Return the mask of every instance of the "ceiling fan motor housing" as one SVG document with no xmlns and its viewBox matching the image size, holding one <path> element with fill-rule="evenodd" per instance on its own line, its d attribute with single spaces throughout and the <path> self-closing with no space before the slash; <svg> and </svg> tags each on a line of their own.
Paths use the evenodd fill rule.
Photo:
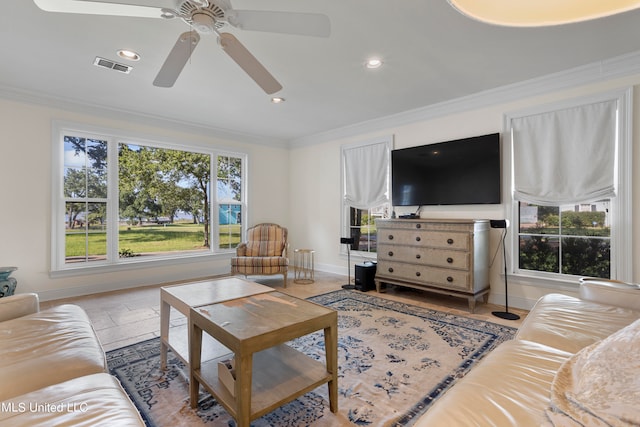
<svg viewBox="0 0 640 427">
<path fill-rule="evenodd" d="M 225 11 L 210 0 L 204 8 L 191 0 L 185 0 L 179 2 L 177 9 L 183 21 L 194 28 L 198 32 L 202 34 L 211 34 L 225 25 Z"/>
<path fill-rule="evenodd" d="M 198 33 L 203 34 L 211 34 L 215 31 L 216 27 L 216 22 L 214 18 L 205 13 L 197 12 L 192 15 L 191 20 L 192 21 L 191 25 Z"/>
</svg>

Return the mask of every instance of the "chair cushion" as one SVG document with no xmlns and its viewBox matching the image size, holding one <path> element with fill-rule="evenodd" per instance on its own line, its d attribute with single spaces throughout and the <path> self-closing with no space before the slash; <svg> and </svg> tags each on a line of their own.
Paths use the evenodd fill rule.
<svg viewBox="0 0 640 427">
<path fill-rule="evenodd" d="M 0 427 L 64 426 L 85 427 L 106 426 L 141 426 L 145 425 L 137 410 L 120 385 L 117 379 L 106 373 L 100 373 L 73 379 L 46 387 L 2 402 L 3 409 L 0 413 Z"/>
<path fill-rule="evenodd" d="M 254 257 L 258 256 L 262 257 L 281 256 L 286 244 L 287 233 L 286 229 L 274 224 L 261 225 L 251 228 L 247 231 L 247 247 L 245 255 L 249 257 Z"/>
<path fill-rule="evenodd" d="M 0 323 L 0 383 L 0 401 L 73 378 L 95 373 L 106 372 L 107 366 L 104 352 L 86 313 L 79 306 L 66 304 L 58 306 L 25 316 Z"/>
<path fill-rule="evenodd" d="M 256 275 L 266 274 L 265 275 L 280 273 L 287 271 L 289 260 L 284 257 L 273 256 L 275 257 L 232 257 L 231 262 L 232 272 L 237 273 Z"/>
</svg>

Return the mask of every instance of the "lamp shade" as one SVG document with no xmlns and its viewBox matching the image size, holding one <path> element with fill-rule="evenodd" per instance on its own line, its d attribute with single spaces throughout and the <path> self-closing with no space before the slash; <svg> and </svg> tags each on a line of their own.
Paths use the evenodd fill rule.
<svg viewBox="0 0 640 427">
<path fill-rule="evenodd" d="M 632 10 L 640 7 L 640 0 L 448 0 L 453 7 L 466 16 L 486 23 L 503 26 L 526 27 L 547 26 L 571 23 L 589 20 L 608 16 Z"/>
</svg>

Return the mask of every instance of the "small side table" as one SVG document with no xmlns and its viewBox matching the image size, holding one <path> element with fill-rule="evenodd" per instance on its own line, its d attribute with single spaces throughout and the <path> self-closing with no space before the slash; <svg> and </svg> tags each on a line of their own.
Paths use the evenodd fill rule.
<svg viewBox="0 0 640 427">
<path fill-rule="evenodd" d="M 294 249 L 294 267 L 295 271 L 294 276 L 294 283 L 303 284 L 309 284 L 314 283 L 314 250 L 308 249 Z"/>
</svg>

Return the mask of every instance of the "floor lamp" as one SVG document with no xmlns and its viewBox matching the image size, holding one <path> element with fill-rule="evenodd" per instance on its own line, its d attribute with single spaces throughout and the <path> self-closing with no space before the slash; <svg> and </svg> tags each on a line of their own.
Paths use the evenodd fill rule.
<svg viewBox="0 0 640 427">
<path fill-rule="evenodd" d="M 491 228 L 505 229 L 502 236 L 503 258 L 504 269 L 505 291 L 505 311 L 493 311 L 492 314 L 497 317 L 508 320 L 516 320 L 520 319 L 520 316 L 514 313 L 509 312 L 508 305 L 508 293 L 507 272 L 506 249 L 505 244 L 505 240 L 507 232 L 508 225 L 509 225 L 507 220 L 490 220 L 490 224 Z"/>
<path fill-rule="evenodd" d="M 350 248 L 351 246 L 354 242 L 355 241 L 353 237 L 348 238 L 343 237 L 339 240 L 341 244 L 347 244 L 348 266 L 347 264 L 348 270 L 348 283 L 343 285 L 342 286 L 343 289 L 347 289 L 350 290 L 355 289 L 355 285 L 351 284 L 350 277 Z"/>
</svg>

